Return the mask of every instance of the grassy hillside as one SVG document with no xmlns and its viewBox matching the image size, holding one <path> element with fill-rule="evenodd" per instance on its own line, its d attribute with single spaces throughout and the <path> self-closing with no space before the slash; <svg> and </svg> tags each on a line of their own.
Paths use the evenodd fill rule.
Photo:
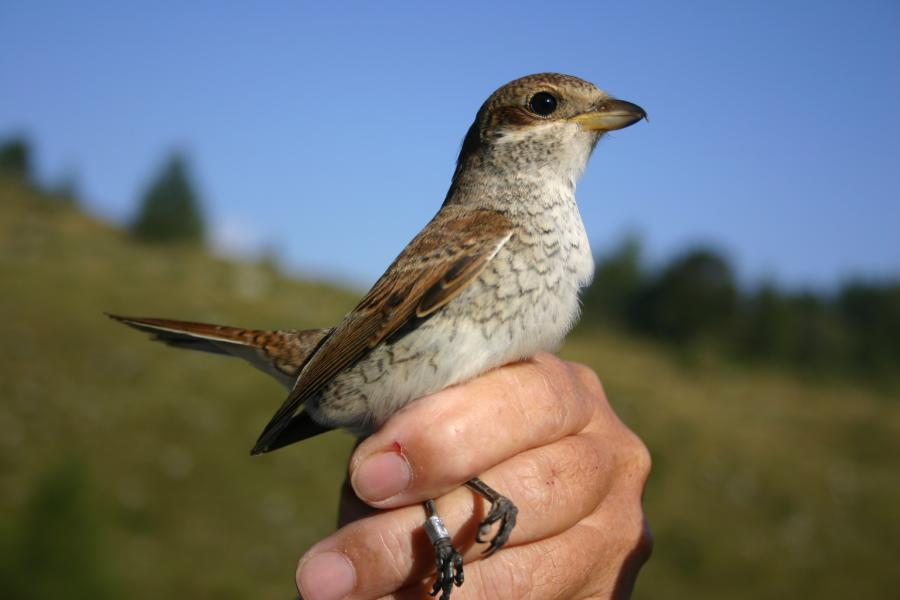
<svg viewBox="0 0 900 600">
<path fill-rule="evenodd" d="M 259 373 L 223 358 L 171 351 L 105 319 L 101 311 L 170 316 L 260 327 L 306 327 L 331 323 L 352 305 L 356 295 L 325 285 L 288 280 L 267 267 L 218 260 L 193 247 L 149 247 L 12 182 L 0 180 L 0 473 L 0 588 L 11 598 L 289 598 L 294 564 L 303 548 L 333 528 L 337 491 L 351 443 L 343 433 L 328 434 L 293 451 L 252 459 L 246 452 L 284 392 Z M 900 586 L 893 550 L 900 546 L 900 402 L 885 393 L 837 383 L 804 383 L 782 374 L 742 370 L 714 358 L 691 366 L 680 365 L 655 347 L 611 332 L 593 339 L 574 334 L 563 353 L 598 370 L 619 413 L 648 443 L 656 461 L 645 501 L 658 544 L 636 592 L 640 598 L 715 598 L 888 596 Z"/>
</svg>

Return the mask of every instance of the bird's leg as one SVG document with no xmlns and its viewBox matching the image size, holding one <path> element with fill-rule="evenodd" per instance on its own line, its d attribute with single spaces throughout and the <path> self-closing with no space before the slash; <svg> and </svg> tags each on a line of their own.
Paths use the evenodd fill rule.
<svg viewBox="0 0 900 600">
<path fill-rule="evenodd" d="M 440 600 L 449 600 L 454 585 L 461 586 L 464 580 L 462 555 L 452 546 L 450 536 L 441 518 L 437 514 L 434 499 L 429 499 L 424 503 L 427 519 L 424 527 L 429 539 L 434 547 L 436 560 L 436 579 L 431 592 L 432 597 L 441 592 Z"/>
<path fill-rule="evenodd" d="M 493 524 L 499 521 L 500 525 L 497 533 L 490 541 L 490 546 L 483 552 L 489 556 L 502 547 L 508 540 L 515 525 L 518 509 L 509 499 L 501 495 L 476 477 L 466 482 L 466 486 L 490 502 L 491 508 L 488 514 L 480 524 L 476 537 L 477 543 L 486 543 L 484 537 L 488 534 Z"/>
</svg>

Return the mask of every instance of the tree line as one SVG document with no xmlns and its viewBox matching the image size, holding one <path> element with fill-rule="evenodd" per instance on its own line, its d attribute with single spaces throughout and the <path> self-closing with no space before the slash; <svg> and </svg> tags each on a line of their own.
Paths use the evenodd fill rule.
<svg viewBox="0 0 900 600">
<path fill-rule="evenodd" d="M 631 236 L 606 255 L 598 257 L 595 278 L 583 296 L 583 322 L 586 327 L 613 326 L 656 339 L 680 349 L 711 348 L 744 361 L 777 364 L 812 372 L 886 376 L 900 375 L 900 280 L 846 280 L 834 291 L 791 291 L 768 282 L 749 288 L 738 284 L 728 259 L 711 247 L 695 247 L 682 252 L 657 269 L 648 267 L 642 258 L 640 241 Z"/>
<path fill-rule="evenodd" d="M 134 237 L 147 242 L 173 242 L 204 243 L 206 228 L 202 208 L 202 202 L 191 175 L 189 162 L 183 153 L 173 152 L 162 163 L 143 190 L 138 200 L 136 213 L 129 221 L 128 228 Z M 79 201 L 78 186 L 71 172 L 52 184 L 41 184 L 34 170 L 32 151 L 27 139 L 22 136 L 15 136 L 0 144 L 0 173 L 20 180 L 38 189 L 48 198 L 76 205 Z"/>
<path fill-rule="evenodd" d="M 868 281 L 860 279 L 846 281 L 835 291 L 790 291 L 768 282 L 749 289 L 737 284 L 730 262 L 715 249 L 699 247 L 686 250 L 658 269 L 646 266 L 638 239 L 631 236 L 606 255 L 598 257 L 595 278 L 583 295 L 583 327 L 614 326 L 662 341 L 676 348 L 711 347 L 745 361 L 784 365 L 803 370 L 874 375 L 897 375 L 900 362 L 900 280 Z M 187 158 L 176 152 L 163 162 L 142 192 L 136 213 L 127 226 L 136 238 L 150 242 L 203 243 L 206 230 L 200 197 L 193 182 Z M 20 136 L 0 145 L 0 171 L 35 184 L 30 147 Z M 77 203 L 77 186 L 71 176 L 53 185 L 40 187 L 50 197 Z"/>
</svg>

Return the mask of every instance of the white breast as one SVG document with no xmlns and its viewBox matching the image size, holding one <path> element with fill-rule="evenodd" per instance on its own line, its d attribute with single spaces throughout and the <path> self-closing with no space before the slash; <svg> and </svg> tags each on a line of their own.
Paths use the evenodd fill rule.
<svg viewBox="0 0 900 600">
<path fill-rule="evenodd" d="M 532 355 L 543 350 L 554 351 L 575 323 L 580 312 L 579 289 L 591 281 L 594 266 L 589 244 L 574 198 L 574 185 L 592 149 L 592 139 L 574 126 L 560 131 L 560 143 L 565 149 L 564 160 L 536 166 L 511 181 L 504 179 L 486 187 L 484 208 L 506 210 L 516 226 L 513 234 L 488 264 L 482 273 L 446 306 L 400 339 L 379 345 L 355 365 L 334 378 L 321 397 L 310 402 L 306 407 L 318 422 L 347 427 L 359 433 L 370 432 L 411 401 L 472 378 L 488 370 Z"/>
<path fill-rule="evenodd" d="M 392 345 L 377 348 L 354 368 L 353 385 L 359 385 L 365 394 L 372 425 L 378 425 L 409 401 L 472 378 L 492 368 L 530 356 L 542 350 L 554 351 L 576 322 L 580 311 L 578 290 L 590 281 L 593 271 L 593 261 L 585 231 L 573 199 L 557 197 L 555 204 L 540 213 L 540 217 L 514 233 L 478 278 L 441 311 Z"/>
</svg>

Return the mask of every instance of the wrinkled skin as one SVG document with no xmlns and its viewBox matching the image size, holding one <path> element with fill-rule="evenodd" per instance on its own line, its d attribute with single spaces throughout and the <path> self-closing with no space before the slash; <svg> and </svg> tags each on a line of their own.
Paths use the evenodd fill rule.
<svg viewBox="0 0 900 600">
<path fill-rule="evenodd" d="M 465 584 L 454 591 L 454 598 L 479 599 L 628 598 L 640 568 L 649 556 L 652 543 L 640 500 L 651 467 L 647 447 L 614 415 L 597 376 L 584 366 L 539 353 L 535 358 L 498 369 L 463 385 L 450 388 L 409 405 L 355 449 L 341 503 L 341 529 L 313 547 L 300 561 L 296 584 L 306 600 L 334 597 L 334 585 L 302 567 L 311 559 L 330 549 L 341 553 L 352 565 L 352 590 L 346 599 L 423 598 L 431 590 L 434 552 L 422 530 L 422 500 L 436 497 L 438 510 L 465 559 Z M 461 484 L 475 474 L 518 504 L 520 517 L 508 545 L 487 560 L 482 556 L 483 547 L 473 543 L 475 530 L 489 507 Z M 357 496 L 372 498 L 384 493 L 382 482 L 398 476 L 389 467 L 368 476 L 359 475 L 364 459 L 387 452 L 406 459 L 411 477 L 407 489 L 384 500 L 364 504 Z"/>
</svg>

